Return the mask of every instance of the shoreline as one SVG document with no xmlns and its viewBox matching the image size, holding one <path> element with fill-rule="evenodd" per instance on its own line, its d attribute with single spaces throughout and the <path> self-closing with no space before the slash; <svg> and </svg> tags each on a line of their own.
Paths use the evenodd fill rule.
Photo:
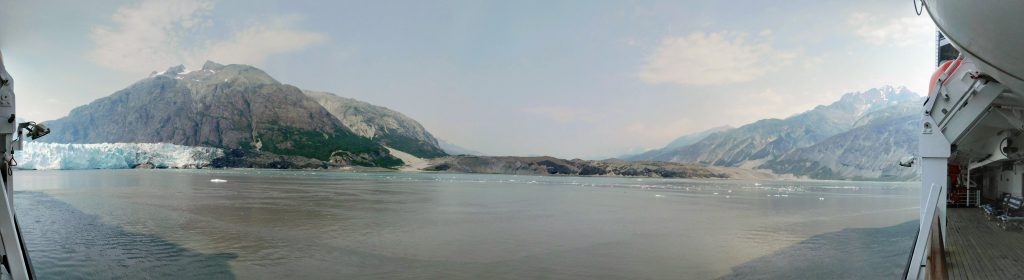
<svg viewBox="0 0 1024 280">
<path fill-rule="evenodd" d="M 357 166 L 327 169 L 285 169 L 263 168 L 214 168 L 210 167 L 200 168 L 142 168 L 98 169 L 14 169 L 18 172 L 79 171 L 118 170 L 166 170 L 185 171 L 206 170 L 229 171 L 266 171 L 287 173 L 304 172 L 368 173 L 391 173 L 400 174 L 404 173 L 423 174 L 446 174 L 469 175 L 499 175 L 533 177 L 576 178 L 608 178 L 641 179 L 688 180 L 717 181 L 771 181 L 794 182 L 845 182 L 868 183 L 910 183 L 921 182 L 917 180 L 900 181 L 886 180 L 843 180 L 800 178 L 781 176 L 769 178 L 744 178 L 730 177 L 726 178 L 706 177 L 692 177 L 688 178 L 678 177 L 627 176 L 619 175 L 580 175 L 558 174 L 517 174 L 438 171 L 390 169 L 377 167 L 362 167 Z"/>
</svg>

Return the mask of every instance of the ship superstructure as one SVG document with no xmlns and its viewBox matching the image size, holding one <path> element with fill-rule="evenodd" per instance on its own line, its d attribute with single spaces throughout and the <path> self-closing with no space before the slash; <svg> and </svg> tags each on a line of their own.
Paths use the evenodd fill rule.
<svg viewBox="0 0 1024 280">
<path fill-rule="evenodd" d="M 24 137 L 37 138 L 49 133 L 48 129 L 33 122 L 17 123 L 16 106 L 14 90 L 14 80 L 8 72 L 3 62 L 3 56 L 0 52 L 0 120 L 6 121 L 0 124 L 0 179 L 0 232 L 0 267 L 4 276 L 14 280 L 35 279 L 35 276 L 14 208 L 14 176 L 13 169 L 16 164 L 14 157 L 14 152 L 20 149 Z"/>
<path fill-rule="evenodd" d="M 1024 269 L 1004 263 L 1008 257 L 1016 263 L 1024 262 L 1024 257 L 1017 256 L 1016 246 L 1024 246 L 1024 233 L 1012 232 L 1013 228 L 1024 224 L 1022 189 L 1024 185 L 1024 113 L 1024 54 L 1024 31 L 1020 15 L 1024 10 L 1024 1 L 1006 1 L 987 3 L 947 0 L 924 0 L 922 4 L 938 27 L 937 51 L 938 69 L 932 77 L 928 98 L 923 107 L 919 138 L 919 166 L 922 178 L 921 205 L 921 222 L 914 249 L 907 266 L 906 279 L 943 279 L 954 278 L 1001 279 L 1021 279 L 1024 275 Z"/>
</svg>

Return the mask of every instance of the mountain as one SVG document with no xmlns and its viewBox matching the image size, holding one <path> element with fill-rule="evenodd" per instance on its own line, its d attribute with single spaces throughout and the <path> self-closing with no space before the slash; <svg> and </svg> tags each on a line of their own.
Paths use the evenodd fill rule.
<svg viewBox="0 0 1024 280">
<path fill-rule="evenodd" d="M 383 107 L 374 105 L 361 101 L 349 98 L 341 97 L 331 93 L 305 90 L 304 93 L 315 100 L 350 130 L 361 136 L 371 139 L 386 146 L 408 153 L 421 158 L 433 158 L 447 155 L 440 146 L 438 140 L 425 129 L 421 124 L 399 112 Z"/>
<path fill-rule="evenodd" d="M 918 142 L 917 130 L 920 126 L 920 107 L 923 100 L 919 99 L 901 103 L 867 114 L 854 123 L 854 128 L 846 132 L 831 137 L 811 146 L 795 150 L 779 158 L 767 162 L 760 167 L 782 174 L 797 174 L 816 179 L 867 179 L 906 180 L 917 178 L 916 169 L 902 167 L 895 163 L 904 158 L 915 154 Z"/>
<path fill-rule="evenodd" d="M 718 126 L 710 129 L 695 133 L 681 136 L 675 139 L 662 148 L 648 151 L 642 153 L 625 155 L 618 157 L 627 160 L 642 160 L 647 159 L 662 158 L 666 157 L 663 153 L 670 153 L 679 148 L 694 144 L 706 138 L 712 134 L 730 130 L 735 128 L 729 126 Z"/>
<path fill-rule="evenodd" d="M 201 70 L 185 72 L 184 66 L 171 67 L 166 71 L 153 74 L 111 95 L 74 109 L 66 117 L 47 122 L 53 133 L 42 139 L 49 142 L 72 143 L 168 143 L 190 146 L 203 146 L 230 149 L 249 149 L 281 155 L 298 156 L 337 163 L 389 167 L 401 165 L 401 161 L 393 156 L 381 145 L 352 131 L 315 100 L 294 86 L 280 83 L 261 70 L 247 65 L 222 65 L 208 61 Z"/>
<path fill-rule="evenodd" d="M 880 120 L 884 120 L 908 115 L 920 114 L 923 101 L 923 99 L 919 98 L 903 102 L 875 111 L 867 113 L 856 121 L 852 126 L 855 128 L 874 123 Z"/>
<path fill-rule="evenodd" d="M 704 139 L 708 136 L 714 133 L 726 131 L 733 129 L 733 127 L 729 126 L 719 126 L 707 130 L 692 134 L 682 136 L 674 140 L 667 144 L 664 148 L 667 149 L 672 149 L 690 145 L 698 142 Z"/>
<path fill-rule="evenodd" d="M 855 136 L 847 133 L 867 133 L 884 131 L 898 134 L 901 123 L 894 118 L 915 114 L 914 103 L 921 99 L 918 95 L 902 87 L 887 87 L 845 94 L 840 100 L 784 119 L 765 119 L 733 129 L 712 133 L 696 143 L 676 148 L 665 148 L 649 152 L 632 159 L 700 163 L 722 166 L 756 168 L 767 168 L 780 172 L 804 176 L 824 172 L 810 167 L 804 168 L 794 168 L 800 159 L 824 161 L 824 155 L 812 156 L 813 152 L 839 154 L 834 148 L 845 147 L 841 142 Z M 820 178 L 867 178 L 876 173 L 862 172 L 861 168 L 871 169 L 877 167 L 860 165 L 848 170 L 830 170 L 835 174 L 818 176 Z M 903 140 L 887 142 L 880 138 L 878 143 L 889 143 L 895 151 L 902 150 L 910 143 Z M 827 168 L 839 168 L 835 164 L 822 161 L 821 165 Z M 873 155 L 861 153 L 863 159 L 879 159 Z M 787 155 L 799 150 L 803 156 Z M 861 135 L 860 141 L 868 141 L 868 135 Z M 851 152 L 846 156 L 851 157 L 857 153 Z M 803 149 L 813 146 L 817 148 L 809 150 Z M 846 143 L 850 147 L 856 143 Z M 876 172 L 878 176 L 884 175 Z M 905 175 L 901 173 L 896 177 Z"/>
<path fill-rule="evenodd" d="M 438 139 L 439 146 L 447 153 L 453 155 L 474 155 L 479 156 L 486 155 L 482 152 L 462 147 L 458 145 L 453 144 L 442 139 Z"/>
<path fill-rule="evenodd" d="M 811 146 L 797 149 L 778 158 L 765 162 L 760 168 L 769 169 L 778 174 L 794 174 L 816 179 L 867 179 L 908 180 L 917 177 L 916 169 L 903 167 L 896 164 L 901 159 L 915 154 L 918 141 L 916 132 L 920 125 L 921 119 L 919 114 L 911 113 L 878 120 L 831 137 Z"/>
</svg>

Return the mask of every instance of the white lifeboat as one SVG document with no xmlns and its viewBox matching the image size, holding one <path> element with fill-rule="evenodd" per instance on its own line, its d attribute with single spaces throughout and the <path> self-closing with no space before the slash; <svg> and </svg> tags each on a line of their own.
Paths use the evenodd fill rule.
<svg viewBox="0 0 1024 280">
<path fill-rule="evenodd" d="M 995 79 L 1017 92 L 1024 92 L 1024 51 L 1021 51 L 1024 46 L 1024 19 L 1020 13 L 1024 8 L 1024 1 L 1000 1 L 996 3 L 955 0 L 924 0 L 924 5 L 938 28 L 961 53 L 975 63 L 980 71 L 990 75 Z"/>
</svg>

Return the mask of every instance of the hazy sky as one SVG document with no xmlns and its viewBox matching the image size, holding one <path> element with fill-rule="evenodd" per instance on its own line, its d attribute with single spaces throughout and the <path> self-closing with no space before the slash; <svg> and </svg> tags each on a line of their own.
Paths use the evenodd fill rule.
<svg viewBox="0 0 1024 280">
<path fill-rule="evenodd" d="M 490 154 L 597 158 L 661 146 L 681 135 L 721 125 L 738 126 L 762 118 L 782 118 L 835 100 L 844 93 L 886 85 L 904 86 L 923 93 L 934 64 L 934 26 L 926 16 L 915 16 L 911 1 L 295 1 L 203 1 L 22 1 L 0 0 L 0 44 L 8 70 L 16 80 L 19 116 L 41 121 L 63 117 L 73 108 L 120 90 L 151 73 L 180 63 L 195 69 L 208 59 L 225 64 L 238 63 L 258 66 L 283 82 L 307 89 L 327 91 L 392 108 L 415 118 L 438 138 Z"/>
</svg>

